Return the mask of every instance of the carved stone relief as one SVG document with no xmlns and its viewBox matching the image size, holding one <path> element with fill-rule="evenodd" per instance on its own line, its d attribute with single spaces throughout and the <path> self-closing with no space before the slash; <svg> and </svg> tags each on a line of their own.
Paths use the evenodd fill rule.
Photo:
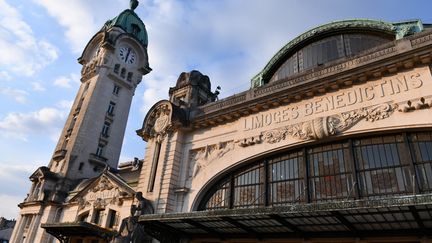
<svg viewBox="0 0 432 243">
<path fill-rule="evenodd" d="M 98 209 L 102 209 L 109 205 L 114 205 L 121 206 L 123 203 L 122 195 L 127 193 L 121 191 L 119 187 L 112 183 L 108 178 L 102 177 L 98 184 L 94 187 L 88 190 L 87 194 L 82 197 L 78 198 L 79 211 L 80 210 L 86 207 L 91 206 Z"/>
<path fill-rule="evenodd" d="M 419 98 L 421 99 L 413 100 L 409 100 L 405 103 L 400 105 L 399 109 L 397 110 L 400 112 L 410 112 L 416 110 L 432 108 L 432 97 L 423 97 Z"/>
<path fill-rule="evenodd" d="M 143 137 L 143 139 L 147 141 L 150 138 L 155 138 L 160 143 L 171 129 L 173 127 L 171 118 L 172 114 L 172 109 L 168 103 L 164 102 L 160 104 L 149 113 L 145 120 L 145 124 L 144 124 L 142 129 L 138 131 L 139 135 Z"/>
<path fill-rule="evenodd" d="M 263 132 L 262 135 L 263 140 L 268 143 L 276 143 L 286 139 L 289 136 L 300 140 L 313 139 L 320 139 L 340 133 L 347 130 L 357 123 L 361 120 L 364 119 L 371 122 L 387 118 L 398 108 L 398 104 L 390 103 L 386 103 L 374 106 L 362 108 L 326 117 L 320 117 L 309 121 L 282 127 Z"/>
<path fill-rule="evenodd" d="M 229 141 L 225 142 L 222 142 L 215 144 L 196 149 L 190 151 L 189 155 L 190 161 L 190 169 L 189 178 L 194 177 L 207 166 L 216 160 L 221 158 L 225 155 L 229 153 L 234 149 L 235 145 L 234 141 Z"/>
<path fill-rule="evenodd" d="M 238 143 L 240 147 L 245 147 L 257 144 L 262 143 L 262 135 L 260 134 L 258 135 L 249 137 L 238 140 L 235 142 Z"/>
<path fill-rule="evenodd" d="M 110 190 L 115 187 L 113 186 L 115 185 L 111 184 L 107 178 L 102 177 L 98 185 L 97 185 L 91 190 L 94 192 L 108 190 Z"/>
<path fill-rule="evenodd" d="M 168 127 L 170 122 L 170 116 L 169 118 L 170 111 L 167 105 L 164 105 L 160 107 L 157 113 L 158 115 L 157 119 L 155 121 L 154 128 L 153 126 L 154 132 L 155 132 L 159 134 L 164 133 Z"/>
</svg>

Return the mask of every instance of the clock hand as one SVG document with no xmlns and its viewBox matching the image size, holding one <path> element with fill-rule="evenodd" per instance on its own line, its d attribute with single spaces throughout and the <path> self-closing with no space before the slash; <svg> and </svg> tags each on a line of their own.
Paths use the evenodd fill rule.
<svg viewBox="0 0 432 243">
<path fill-rule="evenodd" d="M 125 62 L 127 62 L 129 55 L 131 51 L 131 50 L 129 47 L 128 50 L 125 60 Z"/>
</svg>

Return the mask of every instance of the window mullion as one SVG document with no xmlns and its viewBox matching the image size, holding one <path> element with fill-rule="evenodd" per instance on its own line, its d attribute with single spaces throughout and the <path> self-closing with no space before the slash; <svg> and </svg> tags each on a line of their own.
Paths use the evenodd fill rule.
<svg viewBox="0 0 432 243">
<path fill-rule="evenodd" d="M 354 184 L 352 185 L 355 193 L 354 194 L 355 199 L 359 199 L 361 197 L 360 184 L 357 172 L 358 171 L 357 164 L 354 154 L 354 148 L 353 144 L 352 139 L 349 139 L 348 144 L 349 142 L 349 150 L 348 148 L 349 154 L 349 163 L 351 168 L 353 179 Z"/>
<path fill-rule="evenodd" d="M 409 161 L 410 169 L 412 177 L 410 178 L 412 186 L 414 187 L 413 189 L 413 193 L 418 194 L 420 193 L 419 181 L 416 175 L 416 170 L 413 156 L 411 152 L 411 147 L 409 143 L 408 138 L 406 133 L 403 133 L 403 137 L 404 151 L 400 151 L 403 153 L 406 153 L 404 152 L 405 150 L 407 154 L 403 154 L 405 155 L 403 157 L 408 159 Z M 401 162 L 402 167 L 401 167 L 403 170 L 403 165 Z"/>
<path fill-rule="evenodd" d="M 310 203 L 310 198 L 309 175 L 309 162 L 307 158 L 307 152 L 306 148 L 303 148 L 301 151 L 303 157 L 304 169 L 305 167 L 303 176 L 304 178 L 304 185 L 303 192 L 305 196 L 305 201 L 306 203 Z"/>
<path fill-rule="evenodd" d="M 234 183 L 235 179 L 234 181 L 234 175 L 231 175 L 230 178 L 230 182 L 229 186 L 230 194 L 229 203 L 229 207 L 231 210 L 234 206 L 234 200 L 235 202 L 234 197 L 235 192 L 234 189 L 235 191 Z"/>
<path fill-rule="evenodd" d="M 263 161 L 264 171 L 264 197 L 265 195 L 264 201 L 264 205 L 267 206 L 269 205 L 269 171 L 269 167 L 268 169 L 269 164 L 267 159 Z"/>
</svg>

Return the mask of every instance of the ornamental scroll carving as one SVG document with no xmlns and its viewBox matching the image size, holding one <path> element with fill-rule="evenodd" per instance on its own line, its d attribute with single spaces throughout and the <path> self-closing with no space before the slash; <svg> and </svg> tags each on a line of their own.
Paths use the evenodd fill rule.
<svg viewBox="0 0 432 243">
<path fill-rule="evenodd" d="M 234 149 L 235 145 L 234 141 L 228 141 L 226 142 L 222 142 L 215 144 L 196 149 L 190 151 L 190 156 L 189 154 L 191 169 L 190 168 L 189 178 L 194 177 L 207 166 L 216 160 L 231 152 Z"/>
<path fill-rule="evenodd" d="M 384 119 L 388 117 L 397 109 L 398 105 L 396 104 L 385 103 L 375 106 L 362 108 L 339 114 L 326 117 L 322 117 L 309 121 L 297 124 L 287 126 L 263 132 L 262 137 L 263 140 L 268 143 L 276 143 L 286 139 L 289 136 L 300 140 L 315 139 L 320 139 L 340 133 L 350 128 L 361 120 L 364 120 L 372 122 Z"/>
</svg>

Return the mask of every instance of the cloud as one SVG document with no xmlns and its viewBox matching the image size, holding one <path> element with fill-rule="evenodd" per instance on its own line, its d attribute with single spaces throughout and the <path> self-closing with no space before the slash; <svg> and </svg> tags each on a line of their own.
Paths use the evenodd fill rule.
<svg viewBox="0 0 432 243">
<path fill-rule="evenodd" d="M 28 92 L 19 89 L 15 89 L 8 87 L 4 88 L 0 87 L 0 94 L 7 96 L 13 99 L 17 102 L 22 104 L 27 102 L 27 100 Z"/>
<path fill-rule="evenodd" d="M 30 76 L 32 75 L 57 59 L 58 55 L 58 50 L 55 46 L 43 39 L 36 38 L 31 28 L 22 18 L 19 12 L 4 0 L 0 0 L 0 68 L 1 66 L 0 72 L 4 77 L 9 71 L 18 75 Z"/>
<path fill-rule="evenodd" d="M 70 88 L 72 87 L 70 83 L 71 83 L 71 79 L 67 78 L 69 77 L 62 76 L 58 78 L 54 81 L 54 85 L 59 87 L 66 88 Z"/>
<path fill-rule="evenodd" d="M 29 141 L 28 140 L 29 135 L 40 134 L 48 135 L 53 134 L 57 135 L 59 131 L 63 125 L 66 118 L 67 111 L 54 108 L 43 108 L 34 112 L 24 113 L 14 112 L 10 113 L 0 121 L 0 136 L 17 139 L 25 141 Z"/>
<path fill-rule="evenodd" d="M 46 9 L 49 15 L 53 17 L 58 21 L 60 25 L 66 28 L 65 33 L 65 39 L 71 43 L 71 49 L 76 53 L 81 53 L 86 44 L 90 39 L 103 25 L 108 20 L 107 17 L 112 18 L 116 16 L 123 7 L 126 7 L 127 1 L 112 0 L 100 1 L 77 0 L 71 1 L 44 0 L 32 0 Z"/>
<path fill-rule="evenodd" d="M 0 216 L 4 217 L 8 219 L 17 219 L 17 218 L 19 214 L 19 209 L 18 204 L 24 201 L 24 197 L 20 196 L 13 196 L 2 194 L 0 194 L 0 201 L 3 203 L 0 203 Z"/>
<path fill-rule="evenodd" d="M 73 100 L 63 100 L 59 101 L 56 105 L 58 107 L 63 110 L 70 110 L 73 104 Z"/>
<path fill-rule="evenodd" d="M 0 215 L 9 219 L 17 218 L 19 209 L 16 205 L 24 200 L 26 194 L 30 188 L 29 176 L 35 171 L 37 166 L 31 165 L 13 165 L 5 161 L 0 161 L 0 201 L 3 203 L 0 203 Z"/>
<path fill-rule="evenodd" d="M 0 81 L 4 80 L 8 80 L 7 81 L 12 79 L 11 75 L 7 72 L 5 71 L 0 71 Z"/>
<path fill-rule="evenodd" d="M 41 83 L 37 82 L 31 82 L 32 88 L 33 91 L 37 91 L 41 92 L 46 90 L 46 89 Z"/>
<path fill-rule="evenodd" d="M 75 84 L 79 84 L 79 75 L 73 73 L 68 76 L 61 76 L 56 79 L 53 84 L 58 87 L 65 88 L 72 88 L 72 85 Z"/>
<path fill-rule="evenodd" d="M 164 76 L 156 75 L 151 79 L 149 79 L 145 80 L 145 89 L 142 95 L 142 100 L 144 105 L 142 106 L 140 110 L 145 114 L 155 103 L 161 99 L 166 99 L 166 98 L 168 91 L 168 87 L 174 86 L 175 82 L 178 78 L 174 76 Z"/>
<path fill-rule="evenodd" d="M 250 87 L 250 80 L 265 64 L 278 49 L 289 40 L 286 33 L 281 29 L 288 29 L 295 24 L 286 21 L 294 17 L 287 17 L 283 12 L 289 3 L 282 1 L 279 5 L 273 4 L 268 5 L 261 1 L 251 0 L 253 3 L 245 5 L 242 1 L 193 1 L 185 5 L 181 1 L 167 0 L 165 1 L 146 1 L 144 19 L 149 35 L 149 62 L 154 71 L 143 78 L 143 85 L 146 90 L 142 92 L 143 105 L 140 111 L 144 112 L 158 100 L 167 98 L 167 87 L 174 86 L 179 74 L 184 71 L 188 72 L 195 69 L 210 77 L 213 91 L 219 84 L 222 88 L 220 98 L 224 97 L 246 90 Z M 219 14 L 222 7 L 224 9 L 223 14 Z M 266 30 L 265 36 L 261 30 Z"/>
</svg>

